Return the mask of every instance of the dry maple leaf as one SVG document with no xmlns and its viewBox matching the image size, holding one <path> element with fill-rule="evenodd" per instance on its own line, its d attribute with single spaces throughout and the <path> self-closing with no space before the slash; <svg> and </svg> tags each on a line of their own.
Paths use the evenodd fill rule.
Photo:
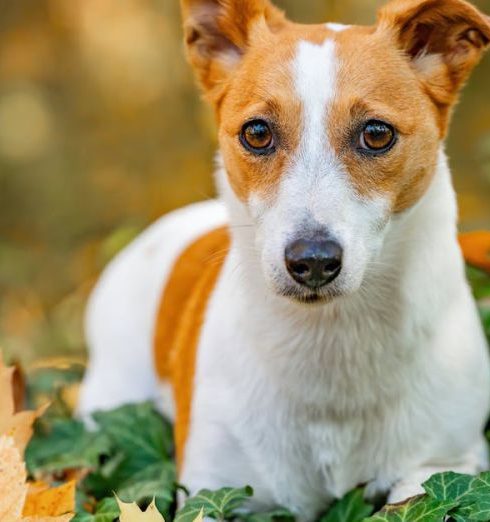
<svg viewBox="0 0 490 522">
<path fill-rule="evenodd" d="M 23 517 L 34 516 L 59 516 L 71 512 L 75 503 L 75 481 L 71 481 L 55 488 L 50 488 L 47 484 L 43 487 L 30 488 L 27 495 L 23 510 Z"/>
<path fill-rule="evenodd" d="M 48 489 L 36 487 L 29 493 L 26 468 L 23 458 L 24 451 L 33 431 L 33 422 L 43 412 L 45 407 L 35 412 L 25 412 L 15 413 L 12 386 L 12 369 L 5 367 L 0 353 L 0 502 L 0 522 L 68 522 L 73 516 L 72 512 L 74 508 L 74 483 L 69 483 L 58 488 Z"/>
<path fill-rule="evenodd" d="M 165 522 L 163 517 L 156 507 L 155 500 L 147 507 L 146 511 L 142 511 L 136 503 L 127 503 L 123 502 L 116 496 L 120 511 L 120 517 L 119 515 L 120 522 Z M 203 511 L 202 508 L 200 512 L 193 522 L 203 522 Z"/>
<path fill-rule="evenodd" d="M 152 503 L 147 507 L 146 511 L 142 511 L 136 503 L 127 503 L 123 502 L 116 496 L 120 511 L 120 517 L 119 515 L 120 522 L 165 522 L 163 517 L 157 508 L 154 499 Z"/>
<path fill-rule="evenodd" d="M 21 455 L 23 455 L 26 446 L 33 434 L 33 424 L 36 419 L 45 412 L 46 407 L 42 407 L 36 411 L 26 411 L 15 413 L 14 396 L 12 386 L 12 377 L 14 369 L 5 366 L 0 351 L 0 435 L 4 435 L 12 438 Z"/>
<path fill-rule="evenodd" d="M 73 511 L 74 503 L 74 484 L 68 484 L 59 488 L 48 489 L 35 492 L 33 499 L 29 500 L 29 485 L 26 481 L 26 470 L 19 451 L 12 437 L 0 436 L 0 522 L 68 522 L 74 515 L 65 511 Z"/>
</svg>

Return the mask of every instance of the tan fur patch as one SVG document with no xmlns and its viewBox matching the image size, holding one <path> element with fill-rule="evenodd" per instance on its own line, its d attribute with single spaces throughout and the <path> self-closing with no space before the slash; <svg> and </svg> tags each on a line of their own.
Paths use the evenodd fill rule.
<svg viewBox="0 0 490 522">
<path fill-rule="evenodd" d="M 461 88 L 480 59 L 484 49 L 490 42 L 490 18 L 482 14 L 472 5 L 464 0 L 393 0 L 380 10 L 378 18 L 378 29 L 389 41 L 391 37 L 395 46 L 403 50 L 412 61 L 413 66 L 418 73 L 425 92 L 439 110 L 439 125 L 442 137 L 446 135 L 452 108 L 456 101 Z"/>
<path fill-rule="evenodd" d="M 351 31 L 339 34 L 337 38 L 337 49 L 339 64 L 339 74 L 336 89 L 337 95 L 331 107 L 327 124 L 330 140 L 339 159 L 346 168 L 353 186 L 361 196 L 370 197 L 382 194 L 390 200 L 393 212 L 400 212 L 413 205 L 425 191 L 429 184 L 435 169 L 440 136 L 436 121 L 436 109 L 420 87 L 420 83 L 406 59 L 395 48 L 387 46 L 384 36 L 364 28 L 356 28 Z M 359 139 L 364 124 L 370 119 L 386 121 L 398 130 L 398 142 L 388 153 L 375 156 L 359 152 Z"/>
<path fill-rule="evenodd" d="M 322 44 L 327 37 L 335 40 L 339 63 L 336 94 L 325 129 L 356 190 L 361 196 L 388 195 L 394 212 L 400 212 L 410 207 L 425 193 L 435 169 L 439 144 L 446 134 L 452 109 L 460 89 L 490 40 L 490 19 L 464 0 L 393 0 L 380 10 L 377 25 L 372 27 L 350 27 L 340 32 L 331 31 L 324 25 L 307 26 L 290 22 L 266 0 L 250 0 L 244 4 L 235 0 L 182 0 L 187 29 L 193 28 L 193 38 L 187 38 L 190 57 L 207 96 L 213 105 L 219 125 L 219 141 L 230 183 L 237 196 L 245 202 L 251 194 L 274 197 L 279 182 L 295 159 L 304 127 L 302 104 L 295 91 L 292 65 L 300 40 Z M 374 158 L 357 154 L 353 140 L 356 130 L 368 118 L 385 120 L 399 130 L 399 142 L 388 154 Z M 244 149 L 239 142 L 240 129 L 252 117 L 271 121 L 276 139 L 276 152 L 268 156 L 255 156 Z M 208 12 L 208 18 L 198 16 L 203 6 L 214 6 L 216 20 L 211 22 L 213 14 Z"/>
<path fill-rule="evenodd" d="M 157 316 L 154 343 L 154 354 L 157 371 L 160 378 L 171 381 L 176 404 L 176 420 L 174 428 L 177 459 L 180 468 L 182 463 L 190 422 L 194 380 L 196 352 L 201 328 L 209 298 L 213 290 L 229 248 L 229 234 L 227 228 L 218 228 L 204 235 L 191 244 L 177 259 L 164 291 Z"/>
</svg>

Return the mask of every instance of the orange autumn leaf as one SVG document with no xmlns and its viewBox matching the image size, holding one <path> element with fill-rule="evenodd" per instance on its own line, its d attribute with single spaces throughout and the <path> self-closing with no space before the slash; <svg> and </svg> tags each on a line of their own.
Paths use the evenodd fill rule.
<svg viewBox="0 0 490 522">
<path fill-rule="evenodd" d="M 60 517 L 27 517 L 22 519 L 22 522 L 70 522 L 70 521 L 73 517 L 73 515 L 63 515 Z"/>
<path fill-rule="evenodd" d="M 490 272 L 490 231 L 476 231 L 474 232 L 464 233 L 459 235 L 459 240 L 465 259 L 468 264 L 486 271 Z"/>
<path fill-rule="evenodd" d="M 24 505 L 23 512 L 23 517 L 34 516 L 47 516 L 54 517 L 68 513 L 73 510 L 75 502 L 75 481 L 71 481 L 67 483 L 55 488 L 44 489 L 39 487 L 29 491 Z"/>
</svg>

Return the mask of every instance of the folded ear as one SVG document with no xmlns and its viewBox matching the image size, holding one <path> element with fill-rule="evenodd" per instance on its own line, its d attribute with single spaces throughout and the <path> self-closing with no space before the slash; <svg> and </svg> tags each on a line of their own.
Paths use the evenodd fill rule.
<svg viewBox="0 0 490 522">
<path fill-rule="evenodd" d="M 406 53 L 425 84 L 428 92 L 442 111 L 446 125 L 450 108 L 456 100 L 457 95 L 473 68 L 478 62 L 483 52 L 490 42 L 490 18 L 477 10 L 474 6 L 463 0 L 393 0 L 380 10 L 378 18 L 378 30 L 391 32 L 398 46 Z"/>
<path fill-rule="evenodd" d="M 273 6 L 268 0 L 181 0 L 184 23 L 184 36 L 189 61 L 194 68 L 198 79 L 206 94 L 209 98 L 214 99 L 220 85 L 239 63 L 249 44 L 252 35 L 257 25 L 268 30 L 277 31 L 287 22 L 281 11 Z"/>
</svg>

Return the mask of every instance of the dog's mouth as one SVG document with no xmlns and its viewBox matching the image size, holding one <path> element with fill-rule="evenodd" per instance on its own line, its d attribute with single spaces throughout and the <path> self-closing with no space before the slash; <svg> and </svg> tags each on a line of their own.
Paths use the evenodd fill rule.
<svg viewBox="0 0 490 522">
<path fill-rule="evenodd" d="M 323 289 L 313 290 L 291 287 L 282 289 L 279 293 L 280 295 L 298 303 L 308 305 L 312 305 L 327 304 L 340 295 L 341 294 L 333 289 Z"/>
</svg>

